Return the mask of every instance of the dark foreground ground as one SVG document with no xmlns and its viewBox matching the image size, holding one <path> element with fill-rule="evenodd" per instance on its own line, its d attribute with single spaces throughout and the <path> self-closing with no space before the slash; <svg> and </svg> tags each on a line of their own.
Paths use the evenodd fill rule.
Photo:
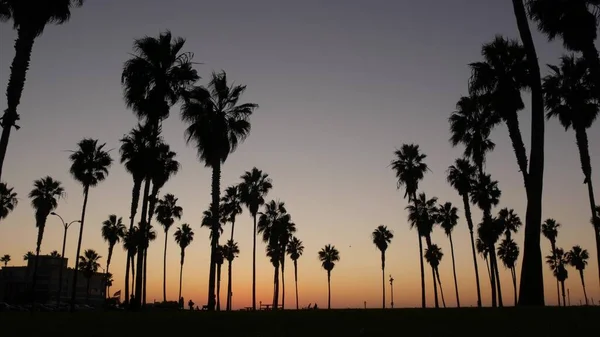
<svg viewBox="0 0 600 337">
<path fill-rule="evenodd" d="M 23 336 L 38 336 L 85 337 L 108 336 L 112 337 L 163 336 L 189 337 L 194 336 L 238 336 L 242 337 L 295 336 L 309 337 L 318 336 L 336 337 L 373 336 L 408 336 L 412 337 L 427 336 L 435 337 L 456 336 L 466 337 L 519 336 L 543 337 L 556 336 L 565 337 L 600 336 L 600 307 L 589 307 L 549 308 L 457 309 L 333 310 L 269 312 L 271 311 L 247 312 L 111 312 L 45 313 L 0 312 L 0 337 Z"/>
</svg>

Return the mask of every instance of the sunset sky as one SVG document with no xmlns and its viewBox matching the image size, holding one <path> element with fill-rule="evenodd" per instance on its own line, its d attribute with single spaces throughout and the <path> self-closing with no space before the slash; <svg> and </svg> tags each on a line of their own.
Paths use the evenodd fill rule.
<svg viewBox="0 0 600 337">
<path fill-rule="evenodd" d="M 238 177 L 255 166 L 272 176 L 274 187 L 267 199 L 284 200 L 298 229 L 297 236 L 304 242 L 305 251 L 299 262 L 300 307 L 316 302 L 323 308 L 327 300 L 327 277 L 316 256 L 324 244 L 334 244 L 342 256 L 332 273 L 332 307 L 381 307 L 381 279 L 380 256 L 369 235 L 380 223 L 392 229 L 395 236 L 387 253 L 386 285 L 390 273 L 394 278 L 395 307 L 420 307 L 420 285 L 417 232 L 409 230 L 404 192 L 396 190 L 396 180 L 389 165 L 395 149 L 405 143 L 419 143 L 431 170 L 420 185 L 420 190 L 460 208 L 461 221 L 453 234 L 462 306 L 476 305 L 476 292 L 468 232 L 459 196 L 446 182 L 445 171 L 464 150 L 450 146 L 448 118 L 460 96 L 467 93 L 468 63 L 480 60 L 480 47 L 498 34 L 517 39 L 518 33 L 510 1 L 487 0 L 419 1 L 352 0 L 258 1 L 105 0 L 87 1 L 82 8 L 74 10 L 71 21 L 61 26 L 49 26 L 36 41 L 19 112 L 21 130 L 12 133 L 2 178 L 19 193 L 19 207 L 0 224 L 0 254 L 11 254 L 11 265 L 23 265 L 22 255 L 35 250 L 36 232 L 34 213 L 26 197 L 34 180 L 48 175 L 61 181 L 68 192 L 56 211 L 67 221 L 79 219 L 82 203 L 82 189 L 69 174 L 69 153 L 84 136 L 106 142 L 115 161 L 107 180 L 91 190 L 81 249 L 96 249 L 104 258 L 100 261 L 105 268 L 108 245 L 100 237 L 100 225 L 111 213 L 128 219 L 132 180 L 118 161 L 119 139 L 138 122 L 123 102 L 120 80 L 123 63 L 131 56 L 133 39 L 167 30 L 187 39 L 184 50 L 194 52 L 202 85 L 212 71 L 224 69 L 233 81 L 249 86 L 243 100 L 261 105 L 252 118 L 252 133 L 223 166 L 222 187 L 240 182 Z M 164 138 L 177 153 L 183 169 L 161 191 L 175 194 L 184 210 L 183 218 L 169 231 L 168 266 L 168 299 L 177 300 L 180 251 L 172 237 L 176 227 L 189 222 L 197 235 L 185 255 L 183 296 L 201 305 L 206 303 L 209 257 L 208 229 L 200 228 L 201 215 L 210 203 L 210 170 L 197 160 L 195 148 L 186 145 L 177 105 L 164 125 Z M 585 273 L 588 295 L 597 303 L 600 299 L 595 245 L 590 211 L 573 132 L 565 132 L 555 119 L 547 123 L 543 218 L 555 218 L 562 224 L 557 245 L 567 250 L 578 243 L 592 255 Z M 488 156 L 487 169 L 503 191 L 499 208 L 514 208 L 524 221 L 526 204 L 525 190 L 504 124 L 491 134 L 497 149 Z M 233 303 L 235 308 L 251 306 L 252 220 L 246 208 L 236 223 L 235 239 L 239 242 L 241 256 L 234 261 Z M 162 300 L 162 263 L 164 234 L 157 223 L 158 237 L 148 251 L 148 302 Z M 438 227 L 432 237 L 445 253 L 440 269 L 447 305 L 455 306 L 449 241 Z M 271 302 L 273 269 L 265 255 L 263 243 L 259 243 L 257 257 L 257 301 Z M 0 86 L 5 91 L 16 34 L 9 23 L 0 24 Z M 544 75 L 548 72 L 546 63 L 556 63 L 563 50 L 560 42 L 547 43 L 545 36 L 533 32 Z M 41 252 L 61 251 L 63 229 L 57 217 L 49 217 Z M 595 185 L 600 187 L 600 123 L 588 131 Z M 123 288 L 126 256 L 120 244 L 115 250 L 110 269 L 115 281 L 111 293 Z M 573 305 L 584 298 L 578 273 L 569 267 L 568 287 Z M 546 304 L 556 304 L 555 278 L 544 264 Z M 500 266 L 504 303 L 512 305 L 513 291 L 509 271 Z M 484 305 L 490 305 L 490 288 L 485 266 L 480 258 L 480 275 Z M 286 264 L 286 306 L 293 307 L 293 265 Z M 75 225 L 68 233 L 67 255 L 71 267 L 75 259 L 77 232 Z M 530 112 L 528 103 L 520 119 L 525 144 L 529 145 Z M 430 269 L 426 269 L 427 300 L 433 305 L 433 290 Z M 221 299 L 225 302 L 227 278 L 223 272 Z M 543 255 L 549 255 L 550 245 L 542 238 Z M 514 237 L 521 248 L 523 241 L 522 230 Z M 480 220 L 481 212 L 473 206 L 474 221 Z M 2 95 L 0 110 L 7 107 Z"/>
</svg>

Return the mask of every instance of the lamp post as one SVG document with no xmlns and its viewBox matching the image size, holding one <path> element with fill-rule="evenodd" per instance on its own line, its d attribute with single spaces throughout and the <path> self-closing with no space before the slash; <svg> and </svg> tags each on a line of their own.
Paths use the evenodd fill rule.
<svg viewBox="0 0 600 337">
<path fill-rule="evenodd" d="M 394 280 L 390 274 L 390 278 L 389 280 L 391 288 L 391 307 L 393 310 L 394 306 L 394 302 L 393 287 L 393 282 Z"/>
<path fill-rule="evenodd" d="M 58 217 L 61 221 L 64 228 L 63 244 L 62 245 L 61 260 L 59 272 L 59 282 L 57 298 L 57 307 L 59 306 L 62 289 L 62 284 L 63 266 L 62 259 L 64 259 L 65 250 L 67 235 L 68 228 L 74 223 L 80 222 L 80 220 L 75 220 L 68 223 L 66 223 L 62 217 L 58 214 L 54 212 L 51 212 L 51 215 L 54 215 Z"/>
</svg>

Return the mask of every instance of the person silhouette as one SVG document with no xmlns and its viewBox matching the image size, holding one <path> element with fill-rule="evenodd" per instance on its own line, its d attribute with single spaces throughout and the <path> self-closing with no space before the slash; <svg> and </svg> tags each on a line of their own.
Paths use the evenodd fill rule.
<svg viewBox="0 0 600 337">
<path fill-rule="evenodd" d="M 188 303 L 188 305 L 191 311 L 192 310 L 194 309 L 194 304 L 196 304 L 190 299 Z"/>
<path fill-rule="evenodd" d="M 314 310 L 317 310 L 318 308 L 318 306 L 316 302 L 313 307 Z"/>
</svg>

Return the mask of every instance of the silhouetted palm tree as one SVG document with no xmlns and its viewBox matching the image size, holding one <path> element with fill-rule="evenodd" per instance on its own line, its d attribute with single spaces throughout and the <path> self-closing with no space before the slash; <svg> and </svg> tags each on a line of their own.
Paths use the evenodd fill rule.
<svg viewBox="0 0 600 337">
<path fill-rule="evenodd" d="M 179 294 L 178 299 L 182 298 L 181 297 L 182 287 L 182 274 L 184 262 L 185 254 L 185 250 L 193 240 L 194 236 L 194 233 L 190 226 L 185 222 L 181 227 L 178 227 L 174 234 L 174 237 L 181 250 L 180 270 L 179 281 Z"/>
<path fill-rule="evenodd" d="M 332 245 L 328 244 L 323 248 L 319 251 L 318 256 L 323 268 L 327 271 L 328 291 L 328 309 L 331 309 L 331 272 L 335 266 L 335 263 L 340 260 L 340 255 L 338 250 Z"/>
<path fill-rule="evenodd" d="M 482 256 L 485 262 L 488 276 L 491 283 L 491 275 L 488 257 L 489 255 L 488 247 L 481 238 L 478 237 L 476 240 L 476 249 L 478 253 Z"/>
<path fill-rule="evenodd" d="M 291 238 L 295 234 L 296 230 L 296 225 L 290 220 L 292 219 L 288 217 L 281 222 L 278 229 L 279 235 L 279 246 L 278 253 L 280 254 L 281 266 L 282 295 L 281 306 L 282 309 L 285 309 L 285 297 L 286 293 L 285 288 L 285 266 L 286 250 Z"/>
<path fill-rule="evenodd" d="M 159 141 L 154 152 L 156 154 L 152 161 L 150 169 L 150 174 L 152 185 L 151 192 L 149 197 L 148 220 L 148 224 L 150 224 L 155 214 L 159 191 L 168 181 L 173 176 L 177 174 L 180 168 L 180 163 L 175 159 L 176 153 L 170 150 L 170 146 L 162 141 Z"/>
<path fill-rule="evenodd" d="M 35 211 L 36 227 L 38 228 L 38 232 L 36 244 L 36 257 L 34 261 L 33 282 L 32 291 L 35 292 L 37 280 L 38 262 L 47 218 L 50 213 L 57 208 L 59 199 L 65 197 L 65 192 L 60 181 L 55 180 L 48 176 L 47 177 L 34 181 L 34 188 L 28 195 L 31 200 L 31 204 Z"/>
<path fill-rule="evenodd" d="M 548 239 L 551 245 L 551 250 L 553 254 L 556 250 L 556 241 L 558 234 L 558 229 L 562 225 L 553 219 L 547 219 L 542 223 L 541 230 L 542 234 Z M 560 294 L 559 283 L 558 278 L 556 284 L 558 305 L 560 306 Z"/>
<path fill-rule="evenodd" d="M 290 240 L 286 249 L 287 253 L 293 261 L 294 265 L 295 288 L 296 302 L 296 309 L 299 310 L 298 293 L 298 272 L 297 261 L 303 253 L 304 249 L 303 242 L 296 237 L 294 235 Z"/>
<path fill-rule="evenodd" d="M 237 147 L 250 133 L 250 126 L 249 117 L 259 105 L 252 103 L 238 104 L 239 100 L 246 89 L 246 86 L 240 85 L 235 86 L 229 83 L 225 72 L 213 73 L 207 88 L 201 87 L 196 87 L 188 93 L 182 108 L 182 120 L 188 124 L 185 132 L 187 141 L 195 143 L 199 158 L 207 167 L 211 167 L 213 172 L 212 176 L 211 207 L 214 224 L 220 221 L 219 207 L 220 193 L 221 165 L 225 162 L 229 155 L 235 151 Z M 215 304 L 215 279 L 214 275 L 216 250 L 218 245 L 215 234 L 211 243 L 211 256 L 208 297 L 208 310 L 214 310 Z"/>
<path fill-rule="evenodd" d="M 265 202 L 264 198 L 272 188 L 272 181 L 267 174 L 255 167 L 250 171 L 246 171 L 241 177 L 242 181 L 239 186 L 241 197 L 241 201 L 248 209 L 253 218 L 253 253 L 252 257 L 253 261 L 252 274 L 252 306 L 253 310 L 256 310 L 256 247 L 257 225 L 257 214 L 259 209 Z"/>
<path fill-rule="evenodd" d="M 567 130 L 571 128 L 575 131 L 576 141 L 579 152 L 581 165 L 584 176 L 584 184 L 587 184 L 590 206 L 592 217 L 596 217 L 595 208 L 596 204 L 592 180 L 592 171 L 587 132 L 600 113 L 600 104 L 598 92 L 600 85 L 595 89 L 591 84 L 587 63 L 582 59 L 577 59 L 573 56 L 562 56 L 560 67 L 549 65 L 552 72 L 549 76 L 545 77 L 543 86 L 545 95 L 548 118 L 554 117 L 558 118 L 562 126 Z M 600 228 L 594 226 L 597 254 L 599 260 L 600 258 Z M 597 261 L 600 269 L 600 260 Z M 596 218 L 593 222 L 600 220 Z"/>
<path fill-rule="evenodd" d="M 458 286 L 456 274 L 454 251 L 454 247 L 452 237 L 452 233 L 453 229 L 457 226 L 458 222 L 459 216 L 457 215 L 458 209 L 451 204 L 449 201 L 444 204 L 439 206 L 437 214 L 437 221 L 444 230 L 445 233 L 448 237 L 450 242 L 451 248 L 452 265 L 457 304 L 457 307 L 460 307 L 460 303 Z"/>
<path fill-rule="evenodd" d="M 546 262 L 549 266 L 553 273 L 553 274 L 561 284 L 562 297 L 563 301 L 563 306 L 566 306 L 566 300 L 564 283 L 568 277 L 568 272 L 566 268 L 568 261 L 564 251 L 562 248 L 556 248 L 552 255 L 546 255 Z"/>
<path fill-rule="evenodd" d="M 132 295 L 133 293 L 133 288 L 135 281 L 135 277 L 134 258 L 137 253 L 139 234 L 138 232 L 139 230 L 137 226 L 129 228 L 125 233 L 123 237 L 123 247 L 127 254 L 127 258 L 125 278 L 125 288 L 129 290 L 129 270 L 131 266 L 132 280 L 131 284 L 132 286 Z M 125 298 L 124 303 L 129 303 L 129 298 Z M 125 296 L 129 296 L 129 292 L 126 292 Z"/>
<path fill-rule="evenodd" d="M 109 269 L 113 252 L 114 247 L 117 242 L 125 235 L 126 227 L 122 222 L 122 218 L 112 214 L 109 218 L 102 223 L 101 234 L 102 232 L 102 238 L 109 244 L 108 253 L 107 263 L 106 268 L 106 273 L 109 273 Z M 110 287 L 107 287 L 107 294 L 110 294 Z"/>
<path fill-rule="evenodd" d="M 513 233 L 517 233 L 522 224 L 520 217 L 515 213 L 513 209 L 504 208 L 499 211 L 497 219 L 500 221 L 501 225 L 504 229 L 504 233 L 507 239 L 511 239 Z"/>
<path fill-rule="evenodd" d="M 7 264 L 11 261 L 11 256 L 7 254 L 3 255 L 0 259 L 0 263 L 3 263 L 5 268 L 6 266 L 7 268 Z"/>
<path fill-rule="evenodd" d="M 221 245 L 219 245 L 217 249 L 215 262 L 217 269 L 216 274 L 217 272 L 216 287 L 216 310 L 219 311 L 221 310 L 220 301 L 220 295 L 221 275 L 222 265 L 224 262 L 223 250 Z"/>
<path fill-rule="evenodd" d="M 23 260 L 25 261 L 29 261 L 35 258 L 35 253 L 31 252 L 33 251 L 28 251 L 25 255 L 24 253 Z"/>
<path fill-rule="evenodd" d="M 176 219 L 180 220 L 182 215 L 183 209 L 179 206 L 177 204 L 178 199 L 172 194 L 165 194 L 162 199 L 158 201 L 158 206 L 156 210 L 157 214 L 157 220 L 163 227 L 165 235 L 165 241 L 163 263 L 163 301 L 167 302 L 166 301 L 166 284 L 167 254 L 168 232 L 170 228 L 174 223 Z"/>
<path fill-rule="evenodd" d="M 382 280 L 382 306 L 385 310 L 385 253 L 393 237 L 393 234 L 386 226 L 380 225 L 372 233 L 372 240 L 374 244 L 381 253 Z"/>
<path fill-rule="evenodd" d="M 462 198 L 465 211 L 465 215 L 470 235 L 473 260 L 476 281 L 477 295 L 477 301 L 478 307 L 481 307 L 481 294 L 476 253 L 474 234 L 474 227 L 472 219 L 469 198 L 470 191 L 475 182 L 476 172 L 476 168 L 470 163 L 468 159 L 460 158 L 461 159 L 456 159 L 455 164 L 450 166 L 447 171 L 447 181 L 459 194 Z"/>
<path fill-rule="evenodd" d="M 431 266 L 434 272 L 433 274 L 434 292 L 437 294 L 436 276 L 438 285 L 439 284 L 442 301 L 444 308 L 446 307 L 441 281 L 439 274 L 439 270 L 438 268 L 440 263 L 443 256 L 442 250 L 435 244 L 431 244 L 425 251 L 425 257 L 427 261 Z"/>
<path fill-rule="evenodd" d="M 425 172 L 428 171 L 428 166 L 423 162 L 427 155 L 421 153 L 418 145 L 414 144 L 403 144 L 402 147 L 394 152 L 395 158 L 391 163 L 392 169 L 394 170 L 397 180 L 397 188 L 405 187 L 405 193 L 404 198 L 408 198 L 408 202 L 415 201 L 418 188 L 418 184 L 424 177 Z M 421 234 L 418 234 L 419 244 L 419 249 L 421 280 L 421 290 L 422 307 L 426 308 L 425 281 L 422 242 Z"/>
<path fill-rule="evenodd" d="M 15 44 L 15 54 L 10 68 L 11 70 L 6 93 L 7 101 L 7 107 L 2 118 L 0 118 L 0 124 L 4 127 L 0 140 L 0 181 L 2 181 L 2 170 L 9 139 L 12 126 L 18 128 L 15 123 L 20 119 L 16 109 L 20 102 L 25 82 L 35 38 L 42 34 L 46 25 L 51 23 L 62 24 L 68 21 L 71 15 L 71 9 L 82 5 L 84 0 L 70 0 L 35 2 L 35 3 L 19 0 L 3 0 L 0 4 L 0 21 L 5 22 L 12 19 L 13 26 L 17 33 L 17 38 Z"/>
<path fill-rule="evenodd" d="M 233 260 L 239 256 L 240 251 L 237 243 L 232 240 L 228 240 L 226 244 L 222 246 L 222 250 L 223 256 L 228 262 L 228 282 L 227 291 L 226 310 L 231 312 L 232 302 L 232 264 Z"/>
<path fill-rule="evenodd" d="M 83 187 L 84 198 L 80 221 L 80 228 L 77 246 L 77 252 L 76 256 L 80 256 L 83 232 L 85 220 L 85 215 L 90 187 L 95 187 L 101 182 L 105 180 L 108 174 L 108 170 L 112 163 L 112 159 L 109 154 L 104 148 L 106 144 L 98 144 L 98 140 L 86 138 L 77 143 L 77 149 L 70 156 L 71 163 L 70 172 L 74 179 L 80 183 Z M 71 304 L 71 311 L 74 310 L 76 291 L 76 287 L 72 287 Z M 76 264 L 73 281 L 73 284 L 77 284 L 78 268 L 80 264 Z"/>
<path fill-rule="evenodd" d="M 586 305 L 588 305 L 588 300 L 587 295 L 584 278 L 584 269 L 588 263 L 589 255 L 588 251 L 585 249 L 583 249 L 578 245 L 573 247 L 570 251 L 566 253 L 566 258 L 569 264 L 577 270 L 579 271 L 580 276 L 583 289 L 584 293 L 585 301 Z"/>
<path fill-rule="evenodd" d="M 519 249 L 516 243 L 512 239 L 507 237 L 500 244 L 497 251 L 498 256 L 503 263 L 506 268 L 510 270 L 514 289 L 514 305 L 516 306 L 518 302 L 517 299 L 516 276 L 516 262 L 518 258 L 519 254 Z"/>
<path fill-rule="evenodd" d="M 231 229 L 231 236 L 230 240 L 233 240 L 234 236 L 234 230 L 236 217 L 242 213 L 241 205 L 242 201 L 241 196 L 242 196 L 240 187 L 237 185 L 233 185 L 226 188 L 225 193 L 221 200 L 223 208 L 223 214 L 222 216 L 226 218 L 226 222 L 230 222 L 232 224 Z"/>
<path fill-rule="evenodd" d="M 13 188 L 9 188 L 6 183 L 0 183 L 0 220 L 5 219 L 8 215 L 10 213 L 15 209 L 18 203 L 17 193 L 13 191 Z"/>
<path fill-rule="evenodd" d="M 82 272 L 82 274 L 87 281 L 86 292 L 86 301 L 89 302 L 90 288 L 90 281 L 93 276 L 98 270 L 100 266 L 99 259 L 100 261 L 101 256 L 96 253 L 94 249 L 88 249 L 84 251 L 84 255 L 79 257 L 78 269 Z"/>
<path fill-rule="evenodd" d="M 57 250 L 53 250 L 49 255 L 52 257 L 59 258 L 61 257 L 60 252 L 59 254 Z"/>
</svg>

